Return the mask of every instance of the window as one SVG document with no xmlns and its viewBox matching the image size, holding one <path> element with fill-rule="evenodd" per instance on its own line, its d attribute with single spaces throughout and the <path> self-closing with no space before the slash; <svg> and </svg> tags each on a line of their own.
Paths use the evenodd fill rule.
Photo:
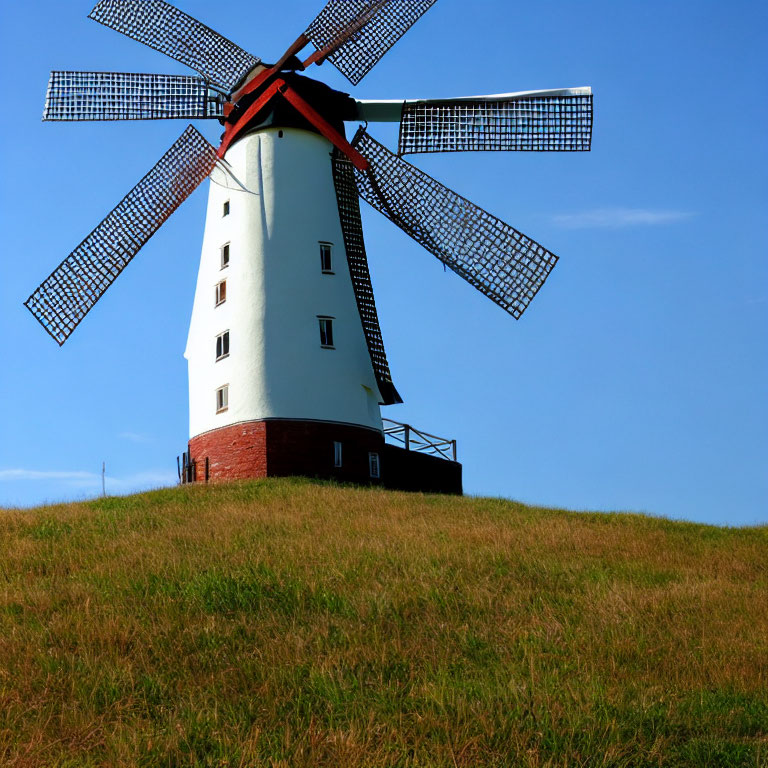
<svg viewBox="0 0 768 768">
<path fill-rule="evenodd" d="M 226 357 L 229 355 L 229 331 L 227 331 L 216 337 L 216 359 L 217 361 Z"/>
<path fill-rule="evenodd" d="M 228 385 L 226 385 L 216 390 L 216 412 L 219 413 L 226 411 L 228 408 Z"/>
<path fill-rule="evenodd" d="M 230 244 L 228 243 L 223 245 L 221 249 L 221 267 L 222 269 L 226 268 L 229 264 L 230 260 Z"/>
<path fill-rule="evenodd" d="M 342 443 L 337 441 L 333 442 L 334 448 L 334 467 L 342 467 Z"/>
<path fill-rule="evenodd" d="M 322 316 L 318 316 L 320 333 L 321 346 L 324 348 L 334 348 L 333 335 L 333 320 L 334 318 Z"/>
<path fill-rule="evenodd" d="M 320 249 L 321 271 L 325 274 L 333 274 L 332 267 L 332 244 L 320 242 Z"/>
<path fill-rule="evenodd" d="M 379 453 L 370 452 L 369 455 L 369 473 L 371 478 L 380 478 L 380 472 Z"/>
<path fill-rule="evenodd" d="M 215 290 L 215 305 L 218 306 L 226 301 L 226 280 L 223 280 L 216 285 Z"/>
<path fill-rule="evenodd" d="M 228 200 L 223 203 L 223 212 L 222 214 L 224 218 L 230 214 L 230 201 Z"/>
</svg>

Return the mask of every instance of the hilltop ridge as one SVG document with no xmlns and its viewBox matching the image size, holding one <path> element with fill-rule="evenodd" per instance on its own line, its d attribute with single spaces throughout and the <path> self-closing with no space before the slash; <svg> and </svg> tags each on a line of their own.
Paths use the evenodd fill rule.
<svg viewBox="0 0 768 768">
<path fill-rule="evenodd" d="M 768 528 L 722 529 L 637 515 L 563 512 L 526 506 L 511 501 L 408 494 L 294 479 L 169 489 L 128 497 L 4 512 L 0 517 L 0 751 L 2 766 L 421 766 L 767 766 L 768 762 Z"/>
</svg>

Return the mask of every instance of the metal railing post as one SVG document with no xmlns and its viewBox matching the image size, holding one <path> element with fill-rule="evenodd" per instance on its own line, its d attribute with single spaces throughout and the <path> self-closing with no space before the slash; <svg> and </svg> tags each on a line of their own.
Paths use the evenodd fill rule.
<svg viewBox="0 0 768 768">
<path fill-rule="evenodd" d="M 404 426 L 405 441 L 404 439 L 405 445 L 405 449 L 410 451 L 410 426 L 406 424 Z"/>
<path fill-rule="evenodd" d="M 457 442 L 455 439 L 451 441 L 452 443 L 452 449 L 453 461 L 456 462 L 457 460 Z"/>
</svg>

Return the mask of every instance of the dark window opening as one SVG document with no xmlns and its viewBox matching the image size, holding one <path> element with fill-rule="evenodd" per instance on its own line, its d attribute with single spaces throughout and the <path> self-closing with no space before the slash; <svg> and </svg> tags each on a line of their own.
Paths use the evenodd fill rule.
<svg viewBox="0 0 768 768">
<path fill-rule="evenodd" d="M 319 323 L 321 346 L 325 348 L 334 348 L 333 329 L 333 318 L 323 317 L 319 317 Z"/>
<path fill-rule="evenodd" d="M 221 267 L 222 269 L 228 266 L 230 261 L 230 244 L 225 244 L 221 249 Z"/>
<path fill-rule="evenodd" d="M 370 452 L 369 455 L 369 473 L 371 478 L 380 478 L 380 470 L 379 453 Z"/>
<path fill-rule="evenodd" d="M 230 212 L 230 201 L 228 200 L 223 203 L 223 217 L 229 216 Z"/>
<path fill-rule="evenodd" d="M 216 337 L 216 359 L 217 361 L 228 356 L 229 354 L 229 331 L 227 331 Z"/>
<path fill-rule="evenodd" d="M 334 467 L 342 467 L 342 443 L 335 440 L 334 445 Z"/>
<path fill-rule="evenodd" d="M 321 271 L 326 274 L 333 274 L 332 259 L 332 245 L 328 243 L 320 243 Z"/>
</svg>

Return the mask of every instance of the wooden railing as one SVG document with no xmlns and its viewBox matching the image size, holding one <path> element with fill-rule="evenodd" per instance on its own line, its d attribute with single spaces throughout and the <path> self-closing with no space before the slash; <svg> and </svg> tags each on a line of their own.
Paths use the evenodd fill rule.
<svg viewBox="0 0 768 768">
<path fill-rule="evenodd" d="M 382 419 L 384 427 L 385 438 L 389 438 L 392 443 L 399 446 L 404 446 L 406 450 L 423 453 L 451 461 L 457 461 L 457 441 L 435 436 L 417 429 L 410 425 L 393 421 L 389 419 Z"/>
</svg>

